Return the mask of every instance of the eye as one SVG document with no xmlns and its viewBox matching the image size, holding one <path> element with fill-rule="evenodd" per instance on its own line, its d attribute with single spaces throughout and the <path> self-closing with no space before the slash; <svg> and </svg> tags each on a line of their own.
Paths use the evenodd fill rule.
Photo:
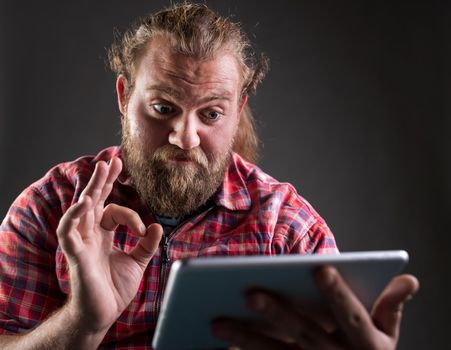
<svg viewBox="0 0 451 350">
<path fill-rule="evenodd" d="M 206 118 L 210 121 L 214 121 L 220 118 L 221 117 L 221 113 L 220 113 L 216 111 L 210 111 L 206 113 Z"/>
<path fill-rule="evenodd" d="M 159 103 L 157 104 L 153 104 L 152 107 L 160 114 L 169 114 L 173 112 L 174 112 L 174 108 L 167 104 Z"/>
</svg>

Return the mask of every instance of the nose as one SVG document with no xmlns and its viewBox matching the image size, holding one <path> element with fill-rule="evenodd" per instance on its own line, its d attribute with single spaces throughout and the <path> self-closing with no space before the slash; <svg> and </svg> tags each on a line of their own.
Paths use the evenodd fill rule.
<svg viewBox="0 0 451 350">
<path fill-rule="evenodd" d="M 198 132 L 198 126 L 195 119 L 195 116 L 183 115 L 176 119 L 174 124 L 173 129 L 169 135 L 169 143 L 177 146 L 182 149 L 187 150 L 192 149 L 200 145 L 200 138 Z"/>
</svg>

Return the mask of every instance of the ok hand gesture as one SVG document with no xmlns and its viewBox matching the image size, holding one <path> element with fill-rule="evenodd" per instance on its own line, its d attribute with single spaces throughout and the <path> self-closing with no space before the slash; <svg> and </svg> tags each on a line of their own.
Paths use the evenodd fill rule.
<svg viewBox="0 0 451 350">
<path fill-rule="evenodd" d="M 69 209 L 62 218 L 57 229 L 57 233 L 60 244 L 69 264 L 71 292 L 69 304 L 71 311 L 80 319 L 80 323 L 88 332 L 99 333 L 105 333 L 129 304 L 136 294 L 145 269 L 153 256 L 157 248 L 162 235 L 161 225 L 153 224 L 146 228 L 137 213 L 130 209 L 113 204 L 104 207 L 105 201 L 122 169 L 121 159 L 113 158 L 108 165 L 102 161 L 98 162 L 94 172 L 88 184 L 82 193 L 78 202 Z M 127 225 L 134 234 L 140 237 L 138 243 L 130 252 L 126 253 L 113 247 L 113 240 L 114 230 L 119 225 Z"/>
</svg>

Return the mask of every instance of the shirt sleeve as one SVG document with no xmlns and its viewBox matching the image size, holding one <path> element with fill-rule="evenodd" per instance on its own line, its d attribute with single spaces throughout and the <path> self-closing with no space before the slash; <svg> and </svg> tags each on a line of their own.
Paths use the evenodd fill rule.
<svg viewBox="0 0 451 350">
<path fill-rule="evenodd" d="M 337 254 L 338 251 L 334 236 L 330 229 L 324 220 L 307 201 L 296 193 L 294 191 L 287 191 L 287 194 L 278 212 L 277 224 L 276 225 L 274 244 L 276 254 Z"/>
<path fill-rule="evenodd" d="M 305 234 L 301 236 L 295 243 L 289 252 L 296 254 L 302 253 L 305 254 L 337 254 L 339 253 L 334 236 L 325 221 L 319 216 L 315 215 L 313 223 L 309 228 Z"/>
<path fill-rule="evenodd" d="M 56 230 L 62 210 L 56 198 L 55 188 L 46 189 L 31 185 L 13 203 L 0 227 L 0 334 L 8 334 L 21 333 L 34 327 L 63 305 L 66 296 L 60 290 L 55 272 L 55 252 L 57 247 Z"/>
</svg>

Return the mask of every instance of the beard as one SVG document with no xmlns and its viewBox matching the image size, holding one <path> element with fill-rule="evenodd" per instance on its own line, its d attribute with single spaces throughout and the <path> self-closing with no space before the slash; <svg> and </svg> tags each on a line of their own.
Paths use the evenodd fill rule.
<svg viewBox="0 0 451 350">
<path fill-rule="evenodd" d="M 123 124 L 122 141 L 122 154 L 125 166 L 138 193 L 154 214 L 171 217 L 177 217 L 191 214 L 205 204 L 212 195 L 216 192 L 223 181 L 226 169 L 230 162 L 232 155 L 232 142 L 226 151 L 221 155 L 208 157 L 199 147 L 189 150 L 184 150 L 172 144 L 162 146 L 151 152 L 146 150 L 145 141 L 133 139 L 129 131 L 129 126 L 125 115 Z"/>
</svg>

